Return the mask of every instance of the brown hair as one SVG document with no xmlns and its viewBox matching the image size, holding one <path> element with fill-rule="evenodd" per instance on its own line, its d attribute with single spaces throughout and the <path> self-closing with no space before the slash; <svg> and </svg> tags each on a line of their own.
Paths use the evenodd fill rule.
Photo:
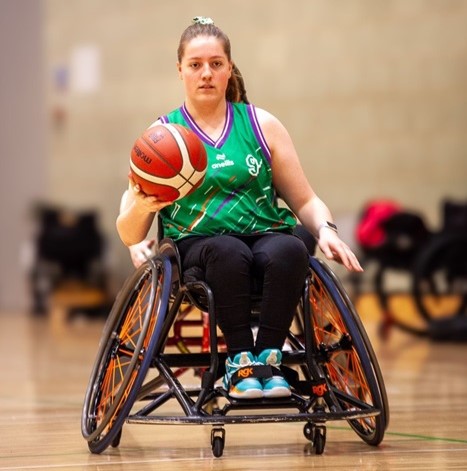
<svg viewBox="0 0 467 471">
<path fill-rule="evenodd" d="M 187 27 L 182 34 L 177 51 L 178 62 L 180 63 L 184 55 L 186 43 L 199 36 L 211 36 L 220 40 L 223 44 L 224 51 L 229 61 L 232 61 L 231 56 L 231 47 L 229 38 L 222 30 L 212 23 L 203 23 L 197 22 Z M 233 62 L 232 74 L 229 80 L 226 91 L 226 101 L 249 103 L 247 96 L 243 78 L 241 72 Z"/>
</svg>

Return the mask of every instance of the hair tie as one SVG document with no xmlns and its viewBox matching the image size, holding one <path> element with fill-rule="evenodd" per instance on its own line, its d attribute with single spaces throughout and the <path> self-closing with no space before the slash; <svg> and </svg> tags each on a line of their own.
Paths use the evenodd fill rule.
<svg viewBox="0 0 467 471">
<path fill-rule="evenodd" d="M 193 18 L 193 24 L 209 25 L 213 25 L 214 23 L 214 21 L 209 17 L 198 16 Z"/>
</svg>

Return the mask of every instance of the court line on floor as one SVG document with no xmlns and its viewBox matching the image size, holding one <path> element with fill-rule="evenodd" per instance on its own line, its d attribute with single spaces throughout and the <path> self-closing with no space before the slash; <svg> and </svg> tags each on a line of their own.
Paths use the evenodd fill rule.
<svg viewBox="0 0 467 471">
<path fill-rule="evenodd" d="M 410 438 L 419 439 L 427 441 L 441 441 L 453 443 L 458 443 L 467 444 L 467 440 L 463 439 L 440 437 L 424 435 L 399 432 L 385 431 L 385 435 L 402 437 L 406 438 Z M 331 426 L 327 426 L 328 429 L 341 430 L 345 430 L 349 431 L 352 430 L 346 427 Z"/>
</svg>

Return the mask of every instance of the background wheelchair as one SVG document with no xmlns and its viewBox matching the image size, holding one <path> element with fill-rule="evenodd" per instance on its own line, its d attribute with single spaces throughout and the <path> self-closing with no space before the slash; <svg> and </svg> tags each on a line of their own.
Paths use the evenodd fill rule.
<svg viewBox="0 0 467 471">
<path fill-rule="evenodd" d="M 383 315 L 381 330 L 383 337 L 387 336 L 390 327 L 394 325 L 413 334 L 425 336 L 440 340 L 467 340 L 467 204 L 447 200 L 442 203 L 442 228 L 433 232 L 428 229 L 422 216 L 417 213 L 401 210 L 392 215 L 380 223 L 378 229 L 383 232 L 385 237 L 382 243 L 373 247 L 361 247 L 363 261 L 375 261 L 377 265 L 374 281 L 374 287 Z M 401 295 L 408 294 L 411 299 L 411 309 L 417 313 L 416 318 L 406 315 L 407 305 L 400 303 Z M 394 283 L 395 276 L 406 275 L 406 281 L 402 289 L 398 283 Z"/>
<path fill-rule="evenodd" d="M 103 332 L 95 363 L 90 376 L 83 407 L 81 428 L 91 453 L 101 453 L 110 446 L 119 446 L 124 423 L 155 424 L 194 424 L 211 426 L 211 446 L 214 457 L 220 457 L 224 451 L 226 425 L 234 424 L 288 422 L 304 422 L 303 433 L 317 455 L 323 453 L 326 440 L 326 422 L 344 419 L 365 443 L 376 446 L 382 441 L 389 421 L 389 409 L 383 378 L 370 342 L 359 318 L 341 284 L 326 264 L 310 255 L 309 273 L 283 353 L 282 371 L 292 387 L 292 396 L 287 398 L 238 400 L 229 397 L 219 380 L 224 375 L 226 355 L 216 326 L 213 295 L 208 285 L 201 279 L 188 277 L 182 274 L 177 248 L 171 239 L 161 239 L 155 255 L 130 276 L 117 296 Z M 208 347 L 192 353 L 172 326 L 192 308 L 205 312 L 209 320 Z M 189 387 L 183 385 L 180 376 L 187 369 L 194 371 L 199 384 Z M 170 400 L 177 412 L 170 414 L 163 408 Z M 253 316 L 259 298 L 253 295 Z"/>
<path fill-rule="evenodd" d="M 438 232 L 433 234 L 428 243 L 420 253 L 415 262 L 413 269 L 412 293 L 417 307 L 422 317 L 428 324 L 431 337 L 440 339 L 467 340 L 467 204 L 460 204 L 449 201 L 445 201 L 443 205 L 443 228 Z"/>
</svg>

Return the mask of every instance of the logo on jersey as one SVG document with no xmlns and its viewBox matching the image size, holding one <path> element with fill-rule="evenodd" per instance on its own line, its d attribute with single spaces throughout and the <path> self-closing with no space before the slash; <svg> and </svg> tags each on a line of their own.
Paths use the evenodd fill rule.
<svg viewBox="0 0 467 471">
<path fill-rule="evenodd" d="M 262 165 L 262 161 L 257 159 L 257 158 L 250 154 L 249 153 L 246 157 L 246 165 L 247 163 L 249 173 L 254 177 L 257 177 L 260 171 Z"/>
<path fill-rule="evenodd" d="M 234 162 L 231 160 L 227 159 L 225 154 L 217 154 L 216 157 L 217 162 L 212 164 L 211 167 L 213 169 L 217 169 L 225 167 L 233 166 Z"/>
</svg>

